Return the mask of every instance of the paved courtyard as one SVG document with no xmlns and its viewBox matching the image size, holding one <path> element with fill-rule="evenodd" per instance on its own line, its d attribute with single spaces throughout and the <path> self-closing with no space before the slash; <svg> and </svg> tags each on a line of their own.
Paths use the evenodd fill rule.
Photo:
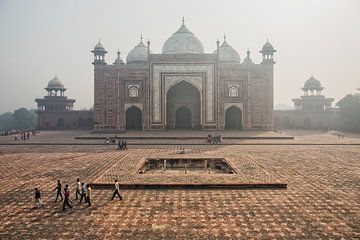
<svg viewBox="0 0 360 240">
<path fill-rule="evenodd" d="M 333 145 L 315 146 L 307 145 L 287 146 L 197 145 L 187 145 L 190 155 L 232 156 L 236 165 L 242 159 L 250 159 L 262 173 L 268 173 L 273 178 L 288 184 L 288 189 L 240 190 L 219 189 L 215 190 L 122 190 L 123 201 L 116 200 L 110 201 L 112 192 L 108 190 L 93 190 L 93 206 L 77 204 L 74 199 L 74 209 L 63 212 L 60 203 L 53 203 L 55 196 L 53 190 L 57 179 L 61 179 L 63 184 L 70 183 L 73 190 L 77 176 L 86 182 L 92 182 L 104 177 L 110 179 L 109 173 L 125 159 L 127 164 L 131 164 L 131 156 L 151 156 L 172 154 L 179 146 L 154 145 L 150 146 L 130 146 L 129 151 L 116 151 L 113 146 L 0 146 L 0 235 L 0 239 L 249 239 L 360 239 L 360 146 Z M 296 132 L 295 142 L 319 142 L 333 143 L 338 141 L 334 135 L 309 132 L 302 134 Z M 33 210 L 33 189 L 36 185 L 41 188 L 43 201 L 47 204 L 42 208 Z M 76 135 L 48 133 L 48 139 L 55 138 L 58 142 L 71 140 Z M 349 142 L 360 142 L 359 135 L 351 135 L 351 139 L 343 139 Z M 48 141 L 45 132 L 35 137 L 40 141 Z M 2 142 L 8 141 L 3 137 Z"/>
</svg>

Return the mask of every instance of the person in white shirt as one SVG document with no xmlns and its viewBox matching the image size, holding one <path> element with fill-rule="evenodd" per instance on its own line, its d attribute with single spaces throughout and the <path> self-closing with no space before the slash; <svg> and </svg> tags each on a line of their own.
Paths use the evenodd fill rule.
<svg viewBox="0 0 360 240">
<path fill-rule="evenodd" d="M 77 180 L 76 187 L 76 200 L 78 200 L 78 195 L 82 196 L 81 195 L 81 185 L 79 177 Z"/>
<path fill-rule="evenodd" d="M 114 185 L 115 187 L 112 198 L 110 199 L 113 200 L 117 194 L 118 197 L 119 195 L 120 200 L 122 200 L 122 198 L 119 191 L 119 184 L 117 180 L 115 180 L 115 184 Z"/>
<path fill-rule="evenodd" d="M 87 194 L 87 189 L 84 182 L 82 183 L 81 184 L 81 195 L 79 203 L 81 204 L 82 200 L 83 198 L 86 204 L 87 203 L 86 192 Z"/>
</svg>

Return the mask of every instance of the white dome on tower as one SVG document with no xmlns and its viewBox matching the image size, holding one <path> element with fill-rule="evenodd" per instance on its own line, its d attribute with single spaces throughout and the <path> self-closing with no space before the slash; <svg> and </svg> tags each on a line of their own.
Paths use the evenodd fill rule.
<svg viewBox="0 0 360 240">
<path fill-rule="evenodd" d="M 57 76 L 56 74 L 55 77 L 48 82 L 48 84 L 47 88 L 64 88 L 64 85 Z"/>
<path fill-rule="evenodd" d="M 200 54 L 204 53 L 204 48 L 200 40 L 191 32 L 188 29 L 185 25 L 183 20 L 183 22 L 180 27 L 171 37 L 166 40 L 162 48 L 162 53 L 165 54 L 188 54 L 186 53 L 195 54 Z"/>
</svg>

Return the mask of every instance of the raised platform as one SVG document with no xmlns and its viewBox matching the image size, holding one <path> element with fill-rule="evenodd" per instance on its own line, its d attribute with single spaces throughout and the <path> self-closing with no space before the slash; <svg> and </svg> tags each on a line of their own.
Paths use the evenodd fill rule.
<svg viewBox="0 0 360 240">
<path fill-rule="evenodd" d="M 221 154 L 215 154 L 211 152 L 198 154 L 194 153 L 177 154 L 174 149 L 158 149 L 152 153 L 144 154 L 142 149 L 136 149 L 129 152 L 123 156 L 111 167 L 90 184 L 95 188 L 103 188 L 114 189 L 114 180 L 118 180 L 121 188 L 128 189 L 204 189 L 214 188 L 231 189 L 267 188 L 272 189 L 277 188 L 282 189 L 287 188 L 287 184 L 277 179 L 276 176 L 269 172 L 256 162 L 256 160 L 249 154 L 241 153 L 236 155 L 223 153 Z M 199 169 L 203 163 L 196 163 L 197 172 L 182 172 L 183 169 L 179 168 L 175 173 L 170 171 L 157 171 L 150 174 L 145 173 L 152 167 L 146 166 L 146 162 L 155 159 L 160 160 L 159 165 L 154 168 L 162 169 L 164 159 L 167 159 L 170 168 L 171 164 L 171 160 L 176 160 L 178 167 L 183 167 L 182 165 L 187 162 L 187 168 L 194 167 L 194 162 L 200 160 L 209 160 L 204 162 L 203 171 Z M 205 165 L 213 169 L 218 168 L 224 172 L 208 171 Z M 221 165 L 220 161 L 227 164 Z M 189 161 L 192 160 L 193 164 Z"/>
<path fill-rule="evenodd" d="M 287 135 L 272 131 L 241 131 L 237 130 L 229 131 L 231 130 L 217 131 L 209 131 L 187 130 L 182 131 L 180 130 L 169 130 L 167 131 L 132 131 L 113 133 L 110 136 L 110 133 L 103 133 L 91 134 L 80 136 L 75 137 L 76 140 L 104 140 L 108 137 L 113 138 L 116 136 L 118 138 L 122 138 L 130 140 L 202 140 L 206 140 L 208 134 L 215 135 L 221 135 L 223 140 L 292 140 L 295 138 L 293 136 Z"/>
</svg>

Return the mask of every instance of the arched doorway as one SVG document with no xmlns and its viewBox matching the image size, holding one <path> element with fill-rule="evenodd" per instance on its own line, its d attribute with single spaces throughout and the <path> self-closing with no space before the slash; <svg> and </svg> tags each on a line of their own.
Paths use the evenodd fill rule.
<svg viewBox="0 0 360 240">
<path fill-rule="evenodd" d="M 91 117 L 87 118 L 86 125 L 88 129 L 93 129 L 94 123 L 94 122 L 93 118 L 89 118 Z"/>
<path fill-rule="evenodd" d="M 192 128 L 191 117 L 191 112 L 189 108 L 183 106 L 183 107 L 178 108 L 176 111 L 175 124 L 175 128 L 178 129 L 190 129 Z"/>
<path fill-rule="evenodd" d="M 84 128 L 85 126 L 85 119 L 82 117 L 81 117 L 77 120 L 77 124 L 78 128 Z"/>
<path fill-rule="evenodd" d="M 60 128 L 64 128 L 65 124 L 65 123 L 64 119 L 61 118 L 57 120 L 57 127 Z"/>
<path fill-rule="evenodd" d="M 225 119 L 225 129 L 241 129 L 242 125 L 242 118 L 241 111 L 238 107 L 234 106 L 232 106 L 226 110 Z"/>
<path fill-rule="evenodd" d="M 166 127 L 171 129 L 175 128 L 188 129 L 201 127 L 201 107 L 200 92 L 196 87 L 189 83 L 185 81 L 181 81 L 169 89 L 166 95 Z"/>
<path fill-rule="evenodd" d="M 131 130 L 141 130 L 142 128 L 142 113 L 140 109 L 134 106 L 129 108 L 126 111 L 126 129 Z"/>
</svg>

